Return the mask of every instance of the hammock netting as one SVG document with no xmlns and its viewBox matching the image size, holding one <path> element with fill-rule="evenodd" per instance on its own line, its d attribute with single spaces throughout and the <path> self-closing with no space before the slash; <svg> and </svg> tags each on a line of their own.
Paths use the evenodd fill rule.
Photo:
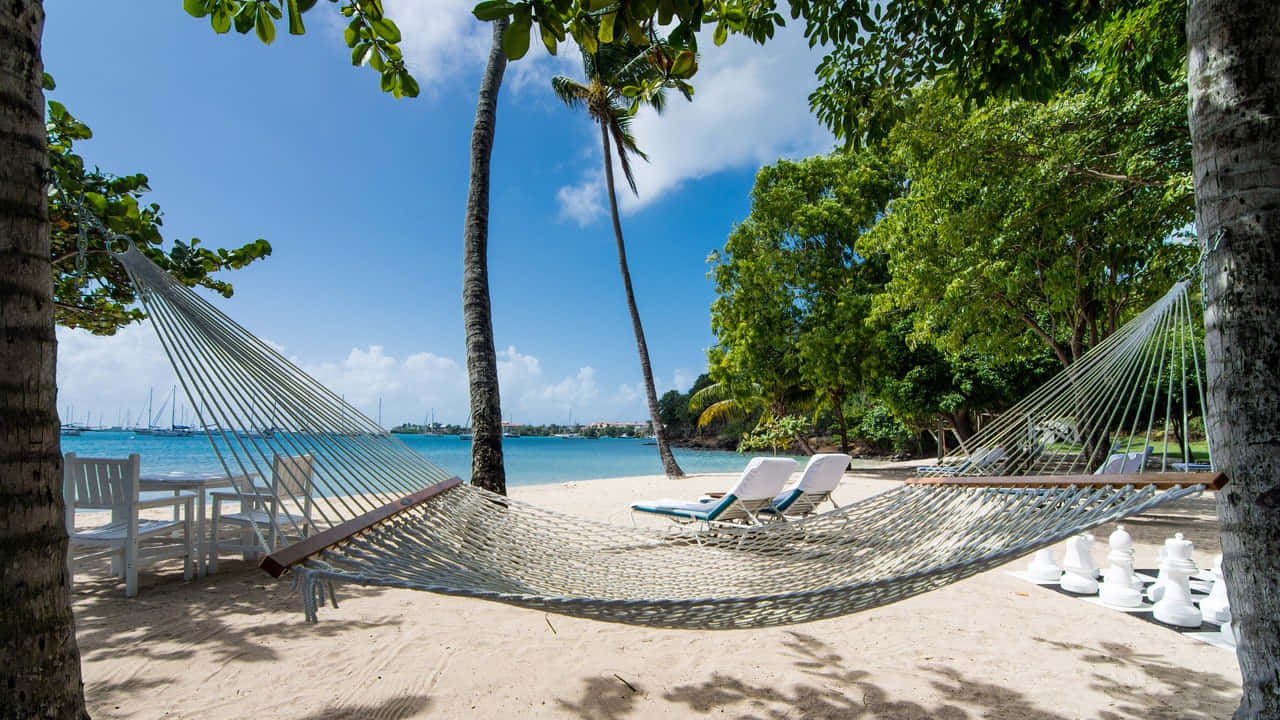
<svg viewBox="0 0 1280 720">
<path fill-rule="evenodd" d="M 1136 472 L 1182 470 L 1194 460 L 1185 439 L 1190 423 L 1201 416 L 1204 405 L 1201 332 L 1189 296 L 1190 280 L 1177 282 L 1165 295 L 1041 387 L 987 424 L 937 465 L 918 469 L 922 477 L 1016 476 L 1021 475 L 1050 476 L 1096 472 L 1119 454 L 1129 455 Z M 1211 455 L 1204 465 L 1212 468 Z"/>
<path fill-rule="evenodd" d="M 311 455 L 314 476 L 300 490 L 295 483 L 269 484 L 273 499 L 292 512 L 255 533 L 274 558 L 306 546 L 307 550 L 276 570 L 292 572 L 301 582 L 305 610 L 310 621 L 332 581 L 416 589 L 499 601 L 524 607 L 601 620 L 662 627 L 714 629 L 755 627 L 818 620 L 887 604 L 952 583 L 1088 529 L 1203 490 L 1197 481 L 1159 491 L 1153 484 L 1011 488 L 910 484 L 808 519 L 763 525 L 661 530 L 615 526 L 545 510 L 456 481 L 167 274 L 131 246 L 117 257 L 124 265 L 226 472 L 268 482 L 276 457 Z"/>
</svg>

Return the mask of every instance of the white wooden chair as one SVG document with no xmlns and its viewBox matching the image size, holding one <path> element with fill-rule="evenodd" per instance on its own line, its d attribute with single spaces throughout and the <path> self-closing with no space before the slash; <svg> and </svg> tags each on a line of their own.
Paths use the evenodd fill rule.
<svg viewBox="0 0 1280 720">
<path fill-rule="evenodd" d="M 194 535 L 192 526 L 194 494 L 184 493 L 146 500 L 139 499 L 139 456 L 133 453 L 126 459 L 82 458 L 69 452 L 64 459 L 64 493 L 66 526 L 70 539 L 67 555 L 68 577 L 74 577 L 75 547 L 105 548 L 104 552 L 95 555 L 111 555 L 113 574 L 125 578 L 127 598 L 137 595 L 137 568 L 141 562 L 180 556 L 184 559 L 184 579 L 190 580 L 194 573 Z M 76 530 L 76 510 L 109 510 L 112 516 L 109 523 L 82 530 Z M 184 508 L 179 518 L 170 520 L 143 519 L 139 517 L 140 510 L 163 507 Z M 181 544 L 174 543 L 174 534 L 180 528 L 182 533 Z"/>
<path fill-rule="evenodd" d="M 238 492 L 215 492 L 210 495 L 213 503 L 210 538 L 209 572 L 216 572 L 219 551 L 242 553 L 246 560 L 254 560 L 262 551 L 269 552 L 307 536 L 314 528 L 312 517 L 314 465 L 313 455 L 307 454 L 298 456 L 273 456 L 271 485 L 258 485 L 250 478 L 232 478 Z M 225 525 L 233 525 L 237 532 L 234 539 L 220 539 L 220 530 Z M 223 513 L 223 503 L 240 501 L 239 512 Z M 267 545 L 260 543 L 257 530 Z"/>
</svg>

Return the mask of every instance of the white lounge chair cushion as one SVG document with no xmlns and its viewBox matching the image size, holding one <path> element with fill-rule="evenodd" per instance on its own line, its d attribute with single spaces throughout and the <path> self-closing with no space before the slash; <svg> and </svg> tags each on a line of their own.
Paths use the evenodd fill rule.
<svg viewBox="0 0 1280 720">
<path fill-rule="evenodd" d="M 778 494 L 788 478 L 797 466 L 796 460 L 790 458 L 756 457 L 749 462 L 738 482 L 728 493 L 743 501 L 750 501 L 771 498 Z"/>
</svg>

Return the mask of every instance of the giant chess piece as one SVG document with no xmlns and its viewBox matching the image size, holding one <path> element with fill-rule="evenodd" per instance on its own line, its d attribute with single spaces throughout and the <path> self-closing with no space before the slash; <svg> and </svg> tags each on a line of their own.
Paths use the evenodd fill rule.
<svg viewBox="0 0 1280 720">
<path fill-rule="evenodd" d="M 1212 572 L 1214 580 L 1209 597 L 1200 602 L 1200 609 L 1204 620 L 1221 625 L 1225 625 L 1231 621 L 1231 615 L 1227 593 L 1221 566 L 1223 556 L 1219 554 L 1215 557 Z"/>
<path fill-rule="evenodd" d="M 1232 647 L 1235 647 L 1237 643 L 1236 636 L 1231 622 L 1226 622 L 1221 625 L 1219 632 L 1221 639 L 1226 643 Z"/>
<path fill-rule="evenodd" d="M 1193 544 L 1179 533 L 1172 539 L 1166 540 L 1165 546 L 1166 552 L 1160 566 L 1161 574 L 1165 577 L 1163 595 L 1153 608 L 1155 618 L 1161 622 L 1182 627 L 1199 627 L 1202 623 L 1202 613 L 1192 602 L 1190 592 L 1190 577 L 1198 570 L 1191 558 Z"/>
<path fill-rule="evenodd" d="M 1097 570 L 1091 554 L 1094 538 L 1091 534 L 1084 533 L 1067 539 L 1067 548 L 1063 562 L 1064 573 L 1061 579 L 1061 587 L 1070 592 L 1082 594 L 1094 594 L 1099 592 L 1099 585 L 1096 579 Z"/>
<path fill-rule="evenodd" d="M 1157 568 L 1160 568 L 1155 582 L 1147 588 L 1145 595 L 1148 601 L 1154 604 L 1158 602 L 1162 599 L 1164 590 L 1164 585 L 1167 581 L 1166 572 L 1163 568 L 1168 550 L 1166 545 L 1162 545 L 1159 552 Z"/>
<path fill-rule="evenodd" d="M 1027 573 L 1033 581 L 1047 583 L 1058 582 L 1062 575 L 1062 570 L 1054 561 L 1051 548 L 1045 548 L 1038 551 L 1027 568 Z"/>
<path fill-rule="evenodd" d="M 1108 569 L 1100 589 L 1100 597 L 1103 602 L 1110 605 L 1123 608 L 1141 607 L 1142 602 L 1141 592 L 1133 586 L 1133 560 L 1134 554 L 1131 536 L 1124 529 L 1122 525 L 1118 527 L 1109 537 Z"/>
</svg>

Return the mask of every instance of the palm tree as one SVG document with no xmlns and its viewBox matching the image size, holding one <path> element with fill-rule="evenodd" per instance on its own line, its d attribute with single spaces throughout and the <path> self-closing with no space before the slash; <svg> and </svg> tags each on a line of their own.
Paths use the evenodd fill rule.
<svg viewBox="0 0 1280 720">
<path fill-rule="evenodd" d="M 688 99 L 692 92 L 687 84 L 664 73 L 658 68 L 672 52 L 669 46 L 656 41 L 643 48 L 624 42 L 617 44 L 601 44 L 595 53 L 583 52 L 585 84 L 563 76 L 552 78 L 552 87 L 558 97 L 570 107 L 585 108 L 592 119 L 600 125 L 608 197 L 620 268 L 636 341 L 655 438 L 665 474 L 672 479 L 685 476 L 670 450 L 665 427 L 661 422 L 656 391 L 643 329 L 635 299 L 618 212 L 613 169 L 612 153 L 616 149 L 620 166 L 631 190 L 638 194 L 630 162 L 631 155 L 646 159 L 628 129 L 635 110 L 641 102 L 661 112 L 665 105 L 664 86 L 677 87 Z"/>
<path fill-rule="evenodd" d="M 38 717 L 77 718 L 86 716 L 65 559 L 67 541 L 61 485 L 62 464 L 56 408 L 54 310 L 45 170 L 49 168 L 43 112 L 41 44 L 44 14 L 40 0 L 16 0 L 0 12 L 0 206 L 0 255 L 6 280 L 0 288 L 0 331 L 6 339 L 0 351 L 4 380 L 0 390 L 0 494 L 0 564 L 4 578 L 0 588 L 0 655 L 8 659 L 0 683 L 0 718 Z"/>
<path fill-rule="evenodd" d="M 507 60 L 502 48 L 502 38 L 510 18 L 504 16 L 493 21 L 491 49 L 481 84 L 472 136 L 470 181 L 464 228 L 463 309 L 472 424 L 472 484 L 505 495 L 505 472 L 502 448 L 501 410 L 487 271 L 487 231 L 488 227 L 490 159 L 495 128 L 497 99 Z"/>
</svg>

